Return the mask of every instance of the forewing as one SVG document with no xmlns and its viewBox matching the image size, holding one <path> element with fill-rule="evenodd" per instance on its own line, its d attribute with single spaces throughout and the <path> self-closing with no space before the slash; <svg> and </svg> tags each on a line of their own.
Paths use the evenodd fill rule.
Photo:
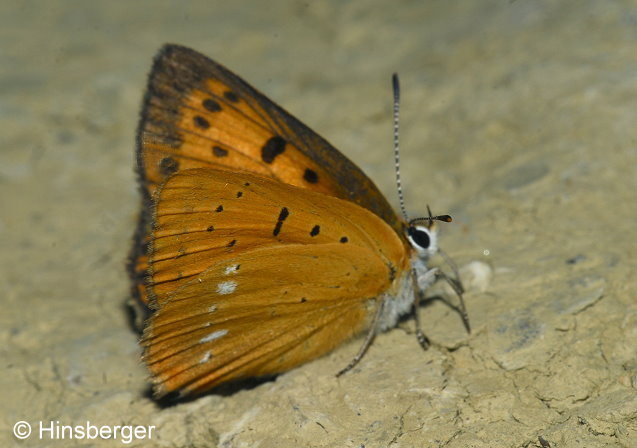
<svg viewBox="0 0 637 448">
<path fill-rule="evenodd" d="M 198 167 L 224 167 L 249 171 L 274 178 L 286 183 L 321 192 L 352 201 L 372 211 L 393 226 L 397 220 L 394 212 L 375 185 L 359 168 L 321 137 L 230 71 L 201 54 L 187 48 L 175 45 L 166 45 L 156 57 L 149 79 L 138 134 L 138 165 L 144 188 L 151 193 L 168 175 L 177 170 Z"/>
<path fill-rule="evenodd" d="M 138 131 L 137 164 L 143 198 L 143 208 L 128 266 L 134 282 L 139 285 L 143 301 L 145 293 L 139 282 L 146 266 L 144 257 L 150 228 L 150 200 L 155 189 L 171 174 L 180 170 L 200 167 L 223 168 L 253 172 L 293 185 L 352 201 L 373 212 L 401 234 L 401 223 L 382 194 L 374 184 L 359 168 L 321 137 L 230 71 L 201 54 L 187 48 L 175 45 L 167 45 L 157 54 L 150 74 Z"/>
</svg>

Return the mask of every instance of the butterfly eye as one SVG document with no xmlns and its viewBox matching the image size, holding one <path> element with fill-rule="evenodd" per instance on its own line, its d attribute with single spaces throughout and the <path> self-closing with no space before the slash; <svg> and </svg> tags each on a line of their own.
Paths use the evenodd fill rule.
<svg viewBox="0 0 637 448">
<path fill-rule="evenodd" d="M 421 251 L 426 251 L 433 248 L 431 247 L 435 246 L 431 244 L 434 237 L 431 232 L 431 230 L 424 226 L 418 225 L 412 225 L 408 227 L 407 233 L 408 239 L 410 243 L 416 250 Z"/>
</svg>

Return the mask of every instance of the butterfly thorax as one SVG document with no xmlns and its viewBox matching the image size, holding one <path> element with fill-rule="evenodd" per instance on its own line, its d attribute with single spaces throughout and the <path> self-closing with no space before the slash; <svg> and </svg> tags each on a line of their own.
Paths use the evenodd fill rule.
<svg viewBox="0 0 637 448">
<path fill-rule="evenodd" d="M 414 226 L 406 229 L 406 238 L 411 249 L 411 269 L 404 271 L 403 275 L 395 280 L 395 287 L 383 296 L 385 302 L 382 315 L 379 324 L 379 331 L 385 331 L 396 326 L 400 317 L 407 314 L 411 311 L 414 301 L 414 284 L 418 284 L 419 293 L 425 291 L 436 280 L 432 270 L 428 265 L 428 259 L 438 251 L 437 240 L 437 232 L 435 226 L 428 227 L 420 226 Z"/>
</svg>

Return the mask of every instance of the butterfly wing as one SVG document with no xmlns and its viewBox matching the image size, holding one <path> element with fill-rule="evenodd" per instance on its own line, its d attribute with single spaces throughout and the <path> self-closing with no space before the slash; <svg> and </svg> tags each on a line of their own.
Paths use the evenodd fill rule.
<svg viewBox="0 0 637 448">
<path fill-rule="evenodd" d="M 165 45 L 156 57 L 150 74 L 138 131 L 137 165 L 143 198 L 143 207 L 129 264 L 134 283 L 140 288 L 141 295 L 145 296 L 142 280 L 148 263 L 145 257 L 151 221 L 149 212 L 153 191 L 171 174 L 180 170 L 199 167 L 224 168 L 253 172 L 293 185 L 349 200 L 373 212 L 387 222 L 398 234 L 402 234 L 402 224 L 378 188 L 358 167 L 321 137 L 230 71 L 201 54 L 190 49 L 175 45 Z"/>
<path fill-rule="evenodd" d="M 185 394 L 202 391 L 228 380 L 281 372 L 327 352 L 365 327 L 374 308 L 373 299 L 397 288 L 396 272 L 407 272 L 409 260 L 404 243 L 384 221 L 365 209 L 349 202 L 251 174 L 210 169 L 190 169 L 177 172 L 158 190 L 150 255 L 150 275 L 151 307 L 155 309 L 144 333 L 145 359 L 152 373 L 158 394 L 179 390 Z"/>
<path fill-rule="evenodd" d="M 166 45 L 157 55 L 150 75 L 138 133 L 138 166 L 144 189 L 150 192 L 175 170 L 197 167 L 224 167 L 249 171 L 271 177 L 286 183 L 321 192 L 354 202 L 372 211 L 393 226 L 397 218 L 391 207 L 374 184 L 359 168 L 321 137 L 230 71 L 201 54 L 187 48 L 175 45 Z"/>
</svg>

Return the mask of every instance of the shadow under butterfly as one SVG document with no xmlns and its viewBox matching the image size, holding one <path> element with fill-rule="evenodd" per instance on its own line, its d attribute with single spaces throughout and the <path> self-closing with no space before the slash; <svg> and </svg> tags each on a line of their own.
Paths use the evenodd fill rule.
<svg viewBox="0 0 637 448">
<path fill-rule="evenodd" d="M 228 381 L 277 374 L 323 355 L 354 336 L 367 330 L 367 336 L 356 358 L 338 374 L 344 374 L 360 360 L 376 333 L 394 327 L 400 318 L 416 308 L 423 291 L 440 276 L 450 283 L 460 299 L 458 310 L 469 332 L 469 322 L 462 298 L 463 289 L 454 265 L 446 258 L 455 274 L 451 277 L 426 263 L 438 251 L 435 221 L 452 221 L 447 214 L 409 220 L 404 210 L 398 169 L 397 176 L 402 216 L 397 215 L 372 181 L 354 164 L 322 138 L 227 69 L 189 48 L 166 44 L 157 55 L 150 73 L 138 131 L 137 165 L 142 197 L 142 210 L 128 263 L 135 296 L 147 315 L 141 343 L 157 397 L 175 394 L 179 397 L 197 395 Z M 394 74 L 395 155 L 398 168 L 398 78 Z M 428 345 L 415 312 L 418 340 L 425 349 Z"/>
</svg>

